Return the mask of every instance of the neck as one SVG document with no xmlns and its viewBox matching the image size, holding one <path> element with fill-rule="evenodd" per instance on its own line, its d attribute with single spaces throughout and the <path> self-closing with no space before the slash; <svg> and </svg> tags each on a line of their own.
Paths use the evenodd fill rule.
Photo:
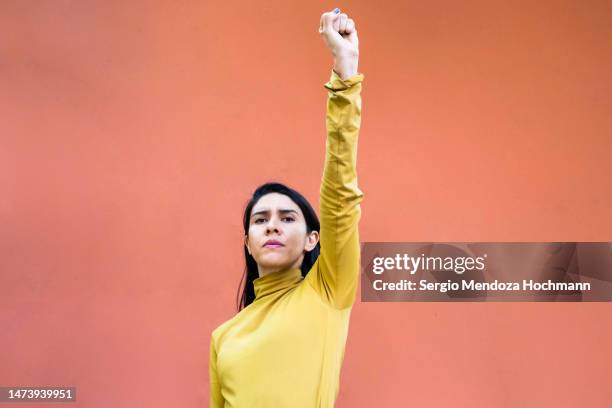
<svg viewBox="0 0 612 408">
<path fill-rule="evenodd" d="M 303 279 L 300 268 L 292 268 L 286 269 L 284 269 L 269 273 L 254 280 L 253 283 L 256 300 L 269 295 L 280 296 L 287 292 L 289 290 L 297 286 Z"/>
</svg>

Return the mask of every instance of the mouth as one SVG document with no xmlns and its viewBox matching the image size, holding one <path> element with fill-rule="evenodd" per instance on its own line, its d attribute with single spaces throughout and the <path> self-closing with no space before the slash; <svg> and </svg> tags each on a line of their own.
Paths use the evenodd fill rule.
<svg viewBox="0 0 612 408">
<path fill-rule="evenodd" d="M 284 245 L 274 244 L 266 244 L 265 247 L 268 248 L 280 248 Z"/>
<path fill-rule="evenodd" d="M 272 241 L 272 240 L 264 244 L 264 247 L 271 248 L 279 248 L 284 246 L 284 245 L 277 241 Z"/>
</svg>

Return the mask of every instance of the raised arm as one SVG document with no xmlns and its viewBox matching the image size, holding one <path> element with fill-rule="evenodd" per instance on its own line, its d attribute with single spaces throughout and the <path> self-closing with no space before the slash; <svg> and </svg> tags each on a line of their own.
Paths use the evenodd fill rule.
<svg viewBox="0 0 612 408">
<path fill-rule="evenodd" d="M 329 304 L 340 309 L 352 306 L 355 300 L 360 268 L 360 246 L 358 228 L 361 212 L 360 204 L 363 198 L 363 193 L 358 187 L 356 170 L 357 144 L 361 121 L 361 83 L 365 76 L 357 72 L 356 31 L 352 20 L 346 19 L 346 15 L 331 12 L 323 14 L 320 32 L 324 33 L 328 30 L 325 38 L 333 53 L 335 62 L 329 82 L 324 85 L 328 90 L 326 121 L 327 135 L 325 161 L 320 191 L 320 208 L 321 224 L 320 239 L 321 251 L 318 259 L 306 279 Z M 342 19 L 343 15 L 346 22 L 340 21 L 337 31 L 334 27 L 334 22 Z M 332 48 L 334 44 L 344 48 Z"/>
</svg>

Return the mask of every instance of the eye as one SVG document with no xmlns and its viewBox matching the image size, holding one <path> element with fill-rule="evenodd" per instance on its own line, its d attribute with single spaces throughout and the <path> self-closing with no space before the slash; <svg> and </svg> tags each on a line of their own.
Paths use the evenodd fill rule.
<svg viewBox="0 0 612 408">
<path fill-rule="evenodd" d="M 259 218 L 255 220 L 254 223 L 257 224 L 260 222 L 258 221 L 264 221 L 265 219 L 263 218 Z"/>
<path fill-rule="evenodd" d="M 290 220 L 291 222 L 295 221 L 293 217 L 287 217 L 283 218 L 286 220 Z"/>
</svg>

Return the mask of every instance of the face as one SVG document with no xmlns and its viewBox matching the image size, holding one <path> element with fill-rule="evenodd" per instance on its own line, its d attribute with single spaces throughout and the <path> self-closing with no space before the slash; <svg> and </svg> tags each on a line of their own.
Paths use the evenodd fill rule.
<svg viewBox="0 0 612 408">
<path fill-rule="evenodd" d="M 305 253 L 315 248 L 320 235 L 315 231 L 308 233 L 305 219 L 301 210 L 288 196 L 278 193 L 270 193 L 261 197 L 253 207 L 249 221 L 249 231 L 245 238 L 245 244 L 249 252 L 258 264 L 260 276 L 287 268 L 300 268 Z M 269 240 L 277 241 L 278 244 L 268 243 Z"/>
</svg>

